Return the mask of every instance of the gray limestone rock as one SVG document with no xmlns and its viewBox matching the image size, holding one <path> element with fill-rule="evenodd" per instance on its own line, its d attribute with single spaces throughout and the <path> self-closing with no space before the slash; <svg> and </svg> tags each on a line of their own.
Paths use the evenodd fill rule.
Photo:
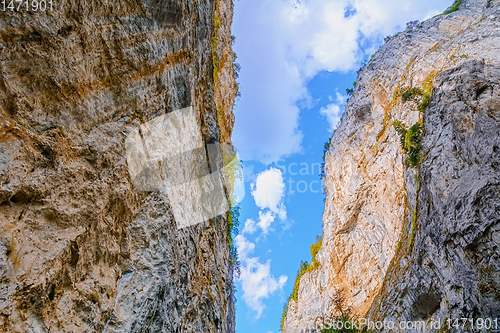
<svg viewBox="0 0 500 333">
<path fill-rule="evenodd" d="M 233 9 L 232 0 L 91 1 L 90 0 L 53 1 L 53 9 L 42 13 L 0 11 L 0 332 L 204 332 L 234 332 L 233 271 L 230 255 L 226 215 L 181 229 L 176 227 L 169 198 L 160 191 L 144 191 L 133 186 L 127 165 L 125 141 L 127 135 L 144 123 L 166 113 L 190 106 L 195 110 L 204 143 L 229 143 L 233 123 L 232 106 L 238 89 L 235 83 L 230 29 Z"/>
<path fill-rule="evenodd" d="M 354 95 L 347 105 L 344 117 L 332 140 L 326 159 L 326 183 L 327 195 L 324 217 L 324 233 L 322 246 L 316 258 L 322 264 L 319 268 L 302 276 L 299 291 L 298 302 L 290 301 L 283 332 L 300 332 L 340 313 L 334 301 L 335 293 L 340 292 L 347 300 L 345 307 L 351 308 L 353 317 L 395 323 L 395 332 L 436 332 L 433 322 L 443 323 L 448 319 L 498 318 L 500 314 L 500 247 L 500 173 L 498 168 L 500 140 L 500 3 L 496 1 L 471 1 L 462 2 L 459 11 L 423 22 L 421 27 L 404 31 L 381 47 L 374 57 L 359 74 Z M 392 124 L 398 120 L 408 127 L 419 122 L 425 126 L 420 144 L 420 163 L 413 169 L 400 143 L 400 138 Z M 422 97 L 402 101 L 402 95 L 410 88 L 418 88 L 429 95 L 428 105 L 423 113 L 418 111 Z M 405 321 L 422 321 L 421 329 L 401 329 L 399 325 Z M 450 332 L 477 331 L 477 327 L 458 330 L 452 327 Z M 373 331 L 391 331 L 388 327 Z"/>
</svg>

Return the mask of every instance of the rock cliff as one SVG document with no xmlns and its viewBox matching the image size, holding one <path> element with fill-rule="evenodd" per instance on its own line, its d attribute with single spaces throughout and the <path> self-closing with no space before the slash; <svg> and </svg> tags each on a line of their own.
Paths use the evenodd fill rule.
<svg viewBox="0 0 500 333">
<path fill-rule="evenodd" d="M 229 143 L 234 119 L 231 108 L 238 89 L 235 82 L 230 30 L 233 8 L 232 0 L 100 0 L 53 1 L 53 8 L 44 12 L 0 10 L 0 332 L 234 332 L 233 273 L 229 244 L 227 216 L 223 215 L 193 226 L 178 229 L 175 223 L 169 198 L 160 191 L 143 191 L 133 186 L 127 165 L 125 142 L 127 135 L 148 121 L 182 108 L 193 107 L 204 143 Z"/>
<path fill-rule="evenodd" d="M 331 146 L 326 155 L 326 199 L 322 246 L 315 258 L 320 266 L 301 275 L 297 301 L 290 299 L 283 329 L 285 333 L 300 332 L 328 318 L 333 318 L 350 309 L 352 317 L 394 322 L 398 333 L 398 322 L 424 320 L 423 332 L 435 332 L 430 322 L 461 318 L 498 318 L 500 311 L 500 109 L 500 1 L 464 0 L 457 11 L 429 19 L 418 26 L 400 33 L 381 47 L 370 62 L 359 73 L 354 94 L 347 104 L 345 114 L 331 141 Z M 451 331 L 475 331 L 471 327 Z M 384 328 L 373 331 L 390 331 Z"/>
</svg>

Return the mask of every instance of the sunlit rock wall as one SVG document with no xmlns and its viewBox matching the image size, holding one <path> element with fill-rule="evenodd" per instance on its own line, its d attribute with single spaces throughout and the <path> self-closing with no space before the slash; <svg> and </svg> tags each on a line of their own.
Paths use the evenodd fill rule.
<svg viewBox="0 0 500 333">
<path fill-rule="evenodd" d="M 290 301 L 283 332 L 298 332 L 341 313 L 333 300 L 338 291 L 346 300 L 344 311 L 351 307 L 351 317 L 368 317 L 373 320 L 393 321 L 398 329 L 398 321 L 421 320 L 427 322 L 424 331 L 431 331 L 430 322 L 452 318 L 497 317 L 500 312 L 500 174 L 499 170 L 500 154 L 500 6 L 498 1 L 471 1 L 463 1 L 459 11 L 430 19 L 414 30 L 404 31 L 380 48 L 368 65 L 360 72 L 353 98 L 348 102 L 343 120 L 332 139 L 330 149 L 326 156 L 326 183 L 327 194 L 324 218 L 324 240 L 317 258 L 321 267 L 301 277 L 298 302 Z M 424 123 L 425 129 L 420 152 L 420 164 L 412 169 L 401 146 L 399 136 L 392 125 L 395 120 L 410 126 L 420 120 Z M 430 90 L 430 102 L 424 113 L 417 111 L 418 103 L 410 100 L 403 104 L 401 94 L 411 87 Z"/>
<path fill-rule="evenodd" d="M 201 136 L 206 143 L 229 142 L 233 123 L 232 107 L 237 91 L 234 75 L 230 28 L 233 8 L 232 0 L 89 1 L 88 0 L 53 1 L 53 9 L 43 13 L 0 11 L 0 332 L 235 332 L 231 264 L 225 216 L 182 229 L 177 228 L 168 197 L 160 191 L 141 191 L 133 186 L 127 165 L 125 142 L 127 135 L 141 125 L 166 113 L 191 106 L 196 113 Z"/>
</svg>

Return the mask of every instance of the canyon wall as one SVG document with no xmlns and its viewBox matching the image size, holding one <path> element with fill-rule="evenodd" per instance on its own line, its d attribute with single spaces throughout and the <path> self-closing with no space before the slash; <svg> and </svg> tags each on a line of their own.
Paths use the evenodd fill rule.
<svg viewBox="0 0 500 333">
<path fill-rule="evenodd" d="M 130 133 L 149 121 L 182 108 L 193 107 L 198 125 L 186 131 L 197 131 L 205 143 L 229 143 L 234 119 L 232 108 L 238 88 L 234 78 L 233 52 L 231 46 L 231 28 L 233 5 L 232 0 L 111 0 L 53 1 L 53 8 L 44 12 L 0 11 L 0 332 L 234 332 L 233 276 L 226 214 L 186 228 L 177 229 L 168 195 L 156 190 L 146 191 L 134 187 L 127 166 L 125 140 Z"/>
<path fill-rule="evenodd" d="M 354 94 L 347 104 L 345 114 L 331 141 L 331 146 L 326 155 L 326 195 L 322 246 L 315 258 L 321 266 L 301 276 L 297 302 L 290 299 L 282 332 L 301 332 L 324 320 L 348 313 L 351 317 L 394 322 L 398 332 L 398 322 L 421 319 L 426 323 L 423 332 L 433 332 L 430 322 L 461 318 L 496 318 L 500 313 L 500 85 L 500 1 L 463 0 L 458 11 L 432 18 L 395 36 L 381 47 L 370 61 L 359 73 Z M 413 163 L 402 147 L 400 135 L 393 125 L 400 121 L 408 131 L 413 124 L 420 128 L 418 163 Z M 411 87 L 418 94 L 411 97 Z"/>
</svg>

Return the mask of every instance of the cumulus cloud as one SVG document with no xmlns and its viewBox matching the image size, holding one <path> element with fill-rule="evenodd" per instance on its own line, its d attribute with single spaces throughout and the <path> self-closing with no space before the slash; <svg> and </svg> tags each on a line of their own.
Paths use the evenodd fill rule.
<svg viewBox="0 0 500 333">
<path fill-rule="evenodd" d="M 242 233 L 243 234 L 252 234 L 257 230 L 257 226 L 254 220 L 252 219 L 246 219 Z"/>
<path fill-rule="evenodd" d="M 272 213 L 277 215 L 282 219 L 286 218 L 286 211 L 283 202 L 285 187 L 281 170 L 275 168 L 271 168 L 258 174 L 256 180 L 252 185 L 252 190 L 251 192 L 257 206 L 262 210 L 269 209 Z"/>
<path fill-rule="evenodd" d="M 250 234 L 255 231 L 255 227 L 259 227 L 262 230 L 263 234 L 267 234 L 272 224 L 277 217 L 282 220 L 286 220 L 287 216 L 286 212 L 286 208 L 284 204 L 285 185 L 281 170 L 273 167 L 262 172 L 257 175 L 255 181 L 251 186 L 251 192 L 257 206 L 260 209 L 258 222 L 256 224 L 253 220 L 245 222 L 244 233 L 246 231 Z"/>
<path fill-rule="evenodd" d="M 243 261 L 247 259 L 248 259 L 249 255 L 253 252 L 255 248 L 255 244 L 250 242 L 242 235 L 237 235 L 235 238 L 235 244 L 238 252 L 239 258 Z"/>
<path fill-rule="evenodd" d="M 263 300 L 267 298 L 278 290 L 281 290 L 287 281 L 287 277 L 283 275 L 276 279 L 271 272 L 271 260 L 261 263 L 259 258 L 250 256 L 256 246 L 247 240 L 242 234 L 235 237 L 235 243 L 238 251 L 241 263 L 241 271 L 239 279 L 242 286 L 242 298 L 248 307 L 256 312 L 256 319 L 259 319 L 265 307 Z"/>
<path fill-rule="evenodd" d="M 273 216 L 272 212 L 268 211 L 266 212 L 260 211 L 259 214 L 259 221 L 257 224 L 264 234 L 267 234 L 272 222 L 274 222 L 275 217 Z"/>
<path fill-rule="evenodd" d="M 236 108 L 236 119 L 234 139 L 243 159 L 256 159 L 268 164 L 284 157 L 301 151 L 302 135 L 298 127 L 299 109 L 296 103 L 309 98 L 306 86 L 308 81 L 321 71 L 348 71 L 357 69 L 364 58 L 384 37 L 404 28 L 405 23 L 417 19 L 424 19 L 450 5 L 450 0 L 401 1 L 397 0 L 304 0 L 295 2 L 288 0 L 257 0 L 236 2 L 234 31 L 237 37 L 236 49 L 242 68 L 240 75 L 242 97 Z"/>
<path fill-rule="evenodd" d="M 330 96 L 330 100 L 332 103 L 320 109 L 320 113 L 326 117 L 329 124 L 329 132 L 333 132 L 337 126 L 341 118 L 346 101 L 347 97 L 337 92 L 335 98 Z"/>
<path fill-rule="evenodd" d="M 259 228 L 264 236 L 271 230 L 271 226 L 277 217 L 282 221 L 286 220 L 286 209 L 283 201 L 285 189 L 282 173 L 279 169 L 274 168 L 270 168 L 257 175 L 254 182 L 251 186 L 251 192 L 257 206 L 260 210 L 258 214 L 258 223 L 253 219 L 246 219 L 242 234 L 235 236 L 235 243 L 241 265 L 239 280 L 241 284 L 243 293 L 242 298 L 248 307 L 255 312 L 257 320 L 260 317 L 265 307 L 264 300 L 271 296 L 275 292 L 282 289 L 287 280 L 287 276 L 280 276 L 277 280 L 271 273 L 271 260 L 261 263 L 259 257 L 252 257 L 251 255 L 255 248 L 255 244 L 250 241 L 244 236 L 254 234 Z"/>
</svg>

